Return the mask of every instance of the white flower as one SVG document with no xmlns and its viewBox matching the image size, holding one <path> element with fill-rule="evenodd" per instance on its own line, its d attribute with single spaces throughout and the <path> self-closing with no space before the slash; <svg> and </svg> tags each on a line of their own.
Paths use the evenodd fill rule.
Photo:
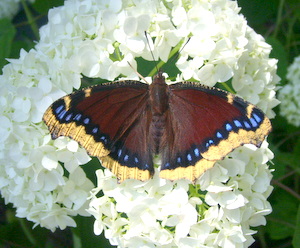
<svg viewBox="0 0 300 248">
<path fill-rule="evenodd" d="M 225 159 L 201 176 L 195 185 L 189 185 L 187 180 L 180 180 L 173 182 L 158 178 L 156 172 L 154 178 L 146 182 L 141 182 L 133 180 L 128 180 L 118 185 L 114 176 L 107 169 L 103 175 L 102 170 L 97 172 L 98 178 L 98 188 L 93 191 L 89 212 L 95 216 L 95 234 L 105 229 L 105 235 L 110 238 L 112 244 L 119 245 L 119 247 L 140 247 L 142 243 L 147 247 L 173 246 L 188 247 L 197 247 L 206 246 L 213 247 L 217 245 L 221 247 L 248 247 L 254 240 L 251 235 L 255 234 L 251 227 L 265 224 L 265 216 L 271 212 L 271 206 L 266 200 L 271 191 L 270 181 L 272 176 L 270 171 L 265 163 L 273 157 L 267 147 L 266 141 L 260 149 L 250 145 L 236 149 L 231 155 L 241 154 L 241 160 L 229 158 Z M 101 197 L 95 197 L 99 191 L 105 194 Z M 233 162 L 233 168 L 229 165 Z M 264 185 L 258 185 L 261 181 Z"/>
<path fill-rule="evenodd" d="M 170 181 L 159 178 L 157 172 L 154 178 L 146 182 L 127 180 L 120 184 L 109 170 L 97 170 L 97 188 L 86 177 L 84 169 L 78 166 L 89 162 L 88 154 L 75 142 L 63 137 L 52 142 L 48 130 L 42 122 L 43 111 L 56 99 L 80 87 L 82 76 L 111 80 L 120 77 L 138 78 L 127 62 L 137 69 L 140 60 L 152 60 L 145 31 L 155 58 L 167 62 L 170 56 L 183 47 L 176 64 L 181 73 L 173 76 L 185 80 L 195 79 L 206 85 L 214 86 L 217 82 L 226 84 L 231 79 L 233 89 L 242 97 L 258 105 L 270 117 L 274 117 L 273 108 L 279 103 L 275 96 L 275 88 L 279 79 L 276 73 L 276 61 L 269 58 L 270 46 L 248 26 L 235 1 L 221 0 L 202 1 L 194 0 L 158 1 L 154 0 L 134 1 L 108 0 L 104 1 L 88 0 L 66 0 L 63 6 L 50 10 L 48 15 L 49 23 L 40 29 L 40 40 L 30 52 L 21 51 L 19 59 L 9 60 L 0 78 L 0 191 L 6 202 L 13 203 L 17 210 L 17 216 L 27 218 L 36 224 L 53 230 L 77 225 L 71 216 L 92 214 L 95 218 L 94 231 L 97 235 L 103 232 L 113 245 L 121 247 L 248 247 L 253 241 L 252 227 L 265 224 L 265 216 L 272 211 L 267 199 L 272 190 L 270 183 L 272 175 L 267 163 L 273 156 L 265 141 L 260 149 L 253 146 L 244 146 L 237 149 L 201 176 L 194 185 L 185 180 Z"/>
<path fill-rule="evenodd" d="M 299 112 L 300 107 L 299 103 L 300 99 L 300 56 L 299 56 L 295 58 L 293 63 L 288 67 L 287 77 L 288 83 L 280 89 L 278 98 L 281 102 L 280 109 L 280 114 L 287 119 L 287 121 L 291 124 L 295 126 L 300 126 L 300 110 Z"/>
</svg>

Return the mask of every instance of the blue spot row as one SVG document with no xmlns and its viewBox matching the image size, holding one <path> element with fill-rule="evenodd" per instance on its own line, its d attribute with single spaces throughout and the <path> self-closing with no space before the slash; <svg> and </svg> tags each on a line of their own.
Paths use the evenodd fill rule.
<svg viewBox="0 0 300 248">
<path fill-rule="evenodd" d="M 152 159 L 149 158 L 149 160 L 145 160 L 145 158 L 141 158 L 138 154 L 132 152 L 126 148 L 122 142 L 118 141 L 111 147 L 108 149 L 112 152 L 109 155 L 112 159 L 116 161 L 123 166 L 124 166 L 132 168 L 137 168 L 141 170 L 147 170 L 151 172 L 149 173 L 154 173 L 153 162 L 152 164 Z"/>
<path fill-rule="evenodd" d="M 184 154 L 178 154 L 176 158 L 175 157 L 175 162 L 178 166 L 178 164 L 183 167 L 184 166 L 188 166 L 193 164 L 198 161 L 201 157 L 201 153 L 199 148 L 195 147 Z M 170 162 L 168 161 L 166 161 L 163 166 L 163 169 L 174 169 L 174 167 L 172 167 Z"/>
<path fill-rule="evenodd" d="M 259 126 L 263 120 L 260 116 L 261 114 L 258 109 L 254 109 L 252 113 L 250 118 L 245 117 L 238 119 L 236 119 L 229 123 L 229 122 L 226 123 L 223 130 L 218 130 L 215 135 L 216 136 L 206 140 L 204 144 L 204 150 L 207 150 L 210 146 L 215 145 L 216 145 L 222 140 L 227 138 L 230 132 L 236 132 L 240 129 L 251 130 L 255 131 Z"/>
<path fill-rule="evenodd" d="M 83 115 L 83 114 L 76 112 L 78 113 L 71 112 L 71 110 L 67 111 L 65 108 L 65 104 L 63 100 L 59 102 L 57 102 L 58 106 L 54 106 L 53 109 L 54 109 L 54 113 L 59 121 L 62 123 L 69 123 L 73 121 L 78 125 L 83 125 L 85 128 L 87 134 L 92 134 L 96 142 L 101 142 L 105 145 L 109 143 L 109 139 L 106 135 L 102 134 L 102 136 L 98 126 L 91 123 L 91 119 L 88 117 Z"/>
<path fill-rule="evenodd" d="M 262 114 L 259 110 L 255 109 L 252 111 L 250 119 L 245 116 L 235 119 L 231 122 L 226 122 L 223 128 L 216 131 L 215 136 L 210 138 L 205 141 L 202 145 L 200 143 L 199 147 L 194 147 L 190 149 L 184 154 L 178 154 L 174 162 L 177 165 L 175 166 L 169 161 L 165 161 L 162 168 L 165 169 L 173 169 L 179 166 L 182 167 L 186 167 L 190 165 L 193 165 L 202 158 L 201 152 L 202 153 L 208 150 L 210 146 L 218 145 L 221 140 L 227 139 L 230 132 L 238 132 L 239 129 L 251 130 L 255 131 L 259 127 L 263 120 Z"/>
<path fill-rule="evenodd" d="M 130 153 L 129 152 L 124 150 L 120 148 L 117 151 L 117 158 L 118 162 L 121 162 L 119 163 L 127 165 L 129 164 L 133 162 L 134 162 L 131 166 L 135 164 L 135 165 L 139 163 L 139 161 L 140 161 L 138 157 L 134 155 L 130 155 Z"/>
</svg>

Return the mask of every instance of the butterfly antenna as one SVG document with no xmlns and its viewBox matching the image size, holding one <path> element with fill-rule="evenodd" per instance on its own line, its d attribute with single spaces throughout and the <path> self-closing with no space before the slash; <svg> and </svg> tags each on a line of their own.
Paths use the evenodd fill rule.
<svg viewBox="0 0 300 248">
<path fill-rule="evenodd" d="M 178 59 L 179 55 L 183 50 L 187 44 L 190 40 L 192 38 L 189 37 L 188 39 L 182 47 L 177 53 L 176 56 L 172 57 L 171 62 L 170 60 L 171 64 L 173 61 Z"/>
<path fill-rule="evenodd" d="M 127 62 L 129 65 L 133 70 L 134 72 L 135 70 L 135 72 L 140 78 L 141 79 L 146 83 L 149 84 L 149 82 L 147 82 L 146 78 L 139 73 L 130 63 L 128 60 Z"/>
<path fill-rule="evenodd" d="M 147 41 L 148 47 L 151 54 L 152 58 L 155 63 L 155 65 L 157 72 L 159 71 L 157 61 L 154 56 L 153 51 L 151 48 L 149 38 L 148 40 L 148 35 L 146 31 L 144 31 L 145 36 Z"/>
<path fill-rule="evenodd" d="M 181 53 L 181 52 L 188 43 L 190 41 L 191 37 L 189 37 L 185 44 L 183 46 L 180 50 L 179 53 Z"/>
</svg>

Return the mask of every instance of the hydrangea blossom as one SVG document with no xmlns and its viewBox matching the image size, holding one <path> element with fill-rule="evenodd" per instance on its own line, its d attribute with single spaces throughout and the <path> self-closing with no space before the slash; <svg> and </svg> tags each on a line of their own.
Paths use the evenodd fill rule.
<svg viewBox="0 0 300 248">
<path fill-rule="evenodd" d="M 12 19 L 17 13 L 19 9 L 20 3 L 22 1 L 18 0 L 1 0 L 0 3 L 0 19 L 7 18 Z M 33 3 L 36 0 L 26 0 L 29 2 Z"/>
<path fill-rule="evenodd" d="M 288 81 L 288 84 L 287 84 L 280 89 L 278 98 L 281 102 L 280 109 L 280 114 L 286 118 L 289 123 L 295 126 L 300 126 L 300 103 L 299 105 L 300 99 L 300 56 L 299 56 L 294 59 L 294 61 L 288 68 L 287 76 L 286 77 Z"/>
<path fill-rule="evenodd" d="M 233 89 L 242 97 L 257 105 L 271 118 L 275 115 L 272 109 L 279 103 L 275 96 L 275 88 L 279 79 L 276 73 L 276 60 L 269 58 L 270 46 L 248 26 L 235 1 L 221 0 L 200 1 L 196 0 L 155 1 L 151 0 L 135 1 L 108 0 L 104 1 L 90 0 L 66 0 L 63 6 L 49 10 L 49 23 L 40 29 L 40 40 L 30 52 L 21 51 L 19 59 L 12 60 L 4 67 L 0 82 L 0 120 L 2 124 L 0 130 L 0 189 L 5 201 L 13 203 L 16 208 L 18 217 L 24 217 L 51 230 L 77 225 L 70 216 L 91 214 L 95 217 L 94 234 L 104 233 L 111 243 L 123 247 L 248 247 L 253 241 L 253 227 L 265 224 L 265 216 L 272 211 L 267 199 L 272 190 L 270 185 L 271 173 L 267 163 L 273 156 L 265 140 L 261 149 L 248 145 L 238 148 L 200 177 L 194 186 L 187 180 L 169 181 L 156 177 L 146 182 L 127 180 L 118 185 L 115 177 L 107 170 L 97 170 L 97 186 L 93 185 L 79 165 L 89 162 L 88 154 L 74 142 L 66 138 L 51 141 L 47 128 L 41 121 L 44 111 L 56 99 L 80 87 L 82 76 L 112 80 L 119 76 L 137 80 L 137 74 L 128 64 L 138 68 L 137 58 L 153 61 L 144 31 L 147 31 L 148 39 L 155 58 L 167 63 L 169 57 L 186 44 L 179 56 L 176 66 L 180 71 L 180 75 L 171 75 L 182 80 L 198 80 L 202 83 L 210 86 L 231 81 Z M 100 198 L 98 192 L 104 194 Z"/>
<path fill-rule="evenodd" d="M 118 185 L 116 178 L 109 170 L 97 170 L 98 186 L 92 192 L 92 200 L 90 204 L 89 212 L 94 215 L 96 220 L 94 227 L 95 233 L 99 234 L 105 229 L 105 235 L 113 245 L 120 247 L 156 247 L 247 247 L 254 241 L 252 235 L 256 232 L 249 228 L 266 224 L 265 216 L 271 212 L 271 207 L 267 199 L 272 190 L 270 183 L 272 176 L 266 162 L 274 156 L 267 147 L 269 143 L 265 142 L 259 150 L 251 144 L 237 149 L 230 156 L 216 165 L 199 178 L 195 185 L 191 185 L 187 180 L 180 180 L 173 182 L 159 178 L 156 173 L 152 180 L 145 182 L 133 180 L 128 180 Z M 100 192 L 104 193 L 102 197 L 95 196 Z"/>
</svg>

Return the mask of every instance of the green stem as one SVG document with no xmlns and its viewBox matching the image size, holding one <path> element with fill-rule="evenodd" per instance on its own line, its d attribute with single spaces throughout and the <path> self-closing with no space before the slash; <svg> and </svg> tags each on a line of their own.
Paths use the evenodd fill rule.
<svg viewBox="0 0 300 248">
<path fill-rule="evenodd" d="M 296 229 L 296 225 L 287 221 L 280 219 L 279 219 L 272 217 L 268 216 L 267 219 L 268 222 L 273 222 L 279 225 L 282 225 L 288 227 L 292 229 Z"/>
<path fill-rule="evenodd" d="M 115 53 L 116 57 L 115 61 L 121 61 L 123 59 L 119 48 L 119 42 L 117 46 L 115 46 Z"/>
<path fill-rule="evenodd" d="M 233 92 L 232 88 L 226 83 L 222 83 L 222 84 L 226 91 L 230 92 L 231 93 L 235 94 L 235 92 Z"/>
<path fill-rule="evenodd" d="M 38 244 L 37 240 L 36 240 L 26 223 L 25 219 L 21 218 L 19 218 L 19 221 L 22 229 L 25 235 L 32 245 L 36 247 L 39 246 L 36 244 Z"/>
<path fill-rule="evenodd" d="M 264 233 L 264 229 L 260 227 L 258 231 L 258 237 L 260 242 L 260 246 L 263 248 L 268 248 Z"/>
<path fill-rule="evenodd" d="M 273 184 L 278 186 L 293 196 L 298 200 L 300 200 L 300 195 L 296 192 L 287 186 L 280 182 L 274 179 L 272 181 Z"/>
<path fill-rule="evenodd" d="M 153 77 L 157 72 L 165 63 L 164 61 L 160 61 L 156 66 L 156 67 L 153 68 L 149 74 L 149 76 Z M 168 60 L 172 58 L 179 50 L 181 48 L 182 42 L 179 42 L 176 47 L 173 48 L 170 53 Z"/>
<path fill-rule="evenodd" d="M 158 63 L 151 71 L 148 76 L 153 77 L 156 73 L 157 75 L 158 70 L 166 63 L 162 61 L 158 62 Z"/>
<path fill-rule="evenodd" d="M 39 39 L 39 29 L 30 10 L 28 7 L 28 6 L 25 0 L 21 0 L 22 5 L 24 9 L 28 22 L 29 23 L 34 34 L 37 40 Z"/>
<path fill-rule="evenodd" d="M 276 37 L 277 37 L 279 31 L 280 25 L 282 21 L 282 18 L 283 8 L 285 0 L 280 0 L 277 14 L 276 23 L 276 24 L 273 36 Z"/>
<path fill-rule="evenodd" d="M 291 44 L 293 34 L 293 30 L 294 26 L 298 19 L 298 16 L 297 15 L 293 15 L 293 17 L 289 20 L 288 25 L 288 30 L 286 40 L 286 44 L 287 54 L 290 54 Z"/>
</svg>

